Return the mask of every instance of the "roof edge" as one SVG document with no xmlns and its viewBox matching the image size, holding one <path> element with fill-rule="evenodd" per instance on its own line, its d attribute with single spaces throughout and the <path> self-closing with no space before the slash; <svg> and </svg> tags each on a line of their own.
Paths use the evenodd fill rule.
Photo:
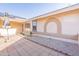
<svg viewBox="0 0 79 59">
<path fill-rule="evenodd" d="M 64 8 L 60 9 L 50 12 L 37 16 L 29 19 L 29 20 L 33 20 L 44 17 L 51 15 L 53 15 L 64 12 L 72 10 L 77 9 L 79 8 L 79 3 L 77 4 L 75 4 Z"/>
</svg>

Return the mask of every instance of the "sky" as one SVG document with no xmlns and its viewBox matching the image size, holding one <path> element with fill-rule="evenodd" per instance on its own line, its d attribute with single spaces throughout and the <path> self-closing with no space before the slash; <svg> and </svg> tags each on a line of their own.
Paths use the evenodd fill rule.
<svg viewBox="0 0 79 59">
<path fill-rule="evenodd" d="M 1 4 L 0 2 L 0 12 L 4 12 L 2 13 L 6 12 L 12 15 L 13 15 L 25 18 L 27 19 L 37 16 L 47 13 L 53 11 L 66 7 L 71 6 L 69 5 L 73 5 L 74 4 L 64 3 L 3 3 Z"/>
</svg>

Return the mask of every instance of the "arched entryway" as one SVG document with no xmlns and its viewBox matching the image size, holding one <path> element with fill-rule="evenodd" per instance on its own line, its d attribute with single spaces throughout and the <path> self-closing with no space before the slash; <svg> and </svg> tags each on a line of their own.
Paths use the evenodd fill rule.
<svg viewBox="0 0 79 59">
<path fill-rule="evenodd" d="M 51 33 L 57 33 L 57 24 L 54 22 L 49 22 L 46 28 L 46 32 Z"/>
<path fill-rule="evenodd" d="M 61 24 L 59 20 L 60 19 L 55 18 L 51 18 L 49 19 L 45 22 L 44 31 L 44 32 L 51 33 L 61 33 Z"/>
</svg>

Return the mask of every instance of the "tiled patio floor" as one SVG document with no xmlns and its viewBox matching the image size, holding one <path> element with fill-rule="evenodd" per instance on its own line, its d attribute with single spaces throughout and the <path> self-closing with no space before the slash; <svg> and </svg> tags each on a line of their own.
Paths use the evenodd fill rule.
<svg viewBox="0 0 79 59">
<path fill-rule="evenodd" d="M 24 36 L 20 35 L 16 35 L 12 37 L 11 36 L 7 43 L 4 43 L 4 39 L 0 37 L 0 56 L 59 56 L 62 55 L 60 56 L 66 55 L 58 52 L 45 47 L 35 43 L 24 38 Z"/>
</svg>

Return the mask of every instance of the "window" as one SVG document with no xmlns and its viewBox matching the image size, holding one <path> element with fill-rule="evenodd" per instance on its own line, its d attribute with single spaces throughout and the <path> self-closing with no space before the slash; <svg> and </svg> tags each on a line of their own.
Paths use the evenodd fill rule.
<svg viewBox="0 0 79 59">
<path fill-rule="evenodd" d="M 38 22 L 34 21 L 32 23 L 33 30 L 34 32 L 37 31 L 37 23 Z"/>
</svg>

